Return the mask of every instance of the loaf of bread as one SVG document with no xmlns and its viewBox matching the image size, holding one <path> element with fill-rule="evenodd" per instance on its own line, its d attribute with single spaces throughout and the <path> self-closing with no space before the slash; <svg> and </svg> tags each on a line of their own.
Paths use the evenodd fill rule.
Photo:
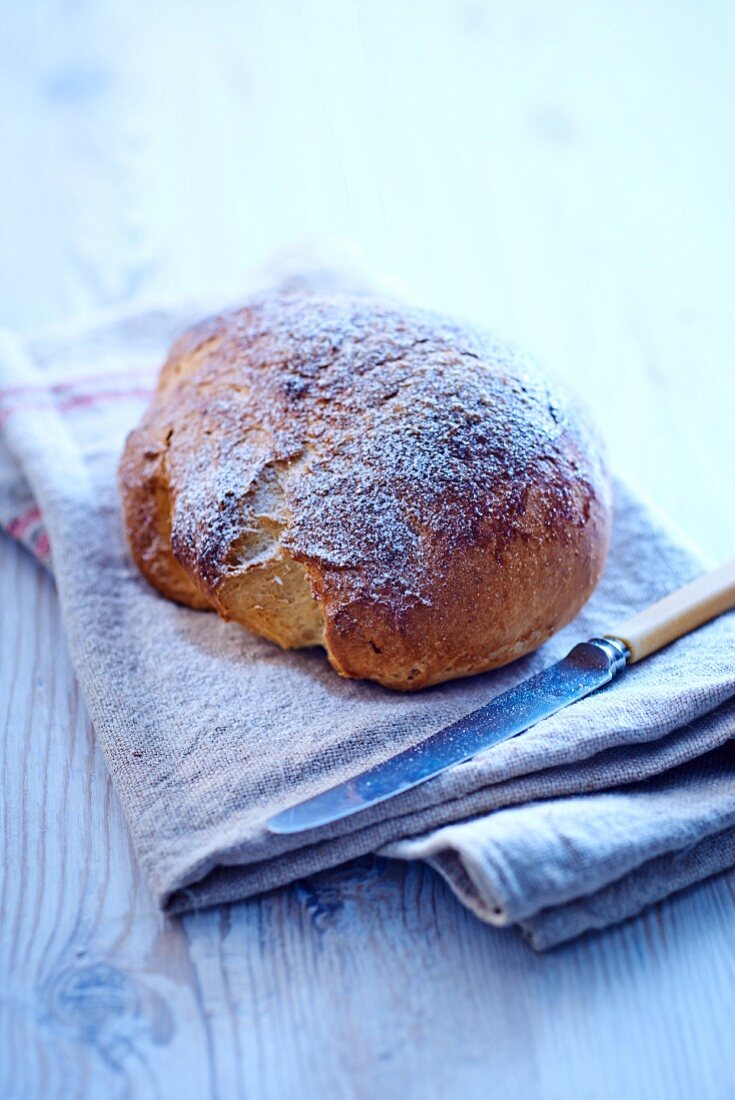
<svg viewBox="0 0 735 1100">
<path fill-rule="evenodd" d="M 517 351 L 486 334 L 436 315 L 367 296 L 300 292 L 272 294 L 198 324 L 177 341 L 163 367 L 151 408 L 128 439 L 119 469 L 125 524 L 133 556 L 143 574 L 163 595 L 195 608 L 209 608 L 283 647 L 323 646 L 334 669 L 342 676 L 368 678 L 392 689 L 411 690 L 500 666 L 536 648 L 575 615 L 594 589 L 605 563 L 610 527 L 609 488 L 598 444 L 579 409 Z"/>
</svg>

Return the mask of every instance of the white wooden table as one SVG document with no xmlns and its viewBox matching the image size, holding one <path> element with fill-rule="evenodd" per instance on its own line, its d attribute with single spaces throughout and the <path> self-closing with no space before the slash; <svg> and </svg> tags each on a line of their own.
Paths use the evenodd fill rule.
<svg viewBox="0 0 735 1100">
<path fill-rule="evenodd" d="M 695 4 L 553 0 L 282 0 L 160 3 L 155 0 L 3 0 L 0 11 L 0 322 L 27 332 L 92 307 L 234 281 L 280 246 L 344 236 L 430 303 L 493 324 L 551 362 L 587 395 L 620 469 L 636 479 L 715 561 L 735 554 L 735 366 L 732 299 L 735 286 L 735 4 L 706 0 Z M 125 827 L 70 667 L 54 585 L 11 541 L 0 537 L 0 720 L 3 724 L 0 964 L 0 1095 L 4 1100 L 79 1097 L 576 1098 L 721 1098 L 735 1096 L 735 875 L 724 875 L 614 930 L 538 958 L 515 936 L 479 925 L 429 870 L 369 859 L 244 904 L 165 922 L 154 910 L 130 853 Z"/>
</svg>

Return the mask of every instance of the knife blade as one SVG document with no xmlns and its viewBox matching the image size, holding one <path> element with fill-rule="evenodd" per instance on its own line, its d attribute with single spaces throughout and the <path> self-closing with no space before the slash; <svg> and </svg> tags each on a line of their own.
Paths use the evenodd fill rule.
<svg viewBox="0 0 735 1100">
<path fill-rule="evenodd" d="M 408 790 L 514 736 L 609 683 L 625 667 L 647 657 L 718 616 L 735 609 L 735 559 L 699 577 L 622 622 L 609 634 L 575 646 L 565 658 L 493 699 L 489 703 L 406 750 L 339 785 L 279 813 L 266 824 L 271 833 L 290 834 L 318 828 L 364 810 Z"/>
<path fill-rule="evenodd" d="M 575 646 L 566 657 L 496 697 L 487 704 L 430 736 L 425 740 L 352 778 L 277 814 L 266 823 L 269 831 L 276 834 L 291 834 L 321 827 L 357 813 L 406 791 L 436 776 L 452 766 L 468 761 L 478 754 L 525 731 L 537 723 L 607 684 L 626 667 L 630 654 L 627 646 L 619 638 L 593 638 Z"/>
</svg>

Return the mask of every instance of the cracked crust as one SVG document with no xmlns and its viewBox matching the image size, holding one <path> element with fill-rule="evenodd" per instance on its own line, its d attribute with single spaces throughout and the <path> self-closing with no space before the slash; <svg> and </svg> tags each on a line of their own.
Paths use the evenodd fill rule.
<svg viewBox="0 0 735 1100">
<path fill-rule="evenodd" d="M 176 342 L 162 370 L 156 395 L 141 425 L 129 436 L 119 468 L 125 521 L 133 556 L 144 575 L 162 594 L 193 607 L 208 607 L 285 647 L 323 644 L 333 667 L 343 676 L 371 678 L 390 688 L 409 690 L 505 664 L 536 647 L 574 616 L 593 590 L 604 566 L 610 523 L 609 491 L 597 444 L 580 413 L 517 352 L 489 336 L 434 315 L 369 297 L 301 293 L 269 295 L 195 326 Z"/>
</svg>

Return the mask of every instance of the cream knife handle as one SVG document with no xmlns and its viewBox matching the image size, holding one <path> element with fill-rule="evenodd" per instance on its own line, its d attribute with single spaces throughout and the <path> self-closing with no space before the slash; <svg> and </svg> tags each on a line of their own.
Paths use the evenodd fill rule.
<svg viewBox="0 0 735 1100">
<path fill-rule="evenodd" d="M 628 663 L 635 663 L 721 614 L 735 607 L 735 559 L 717 569 L 698 578 L 625 621 L 605 636 L 623 641 L 631 653 Z"/>
</svg>

